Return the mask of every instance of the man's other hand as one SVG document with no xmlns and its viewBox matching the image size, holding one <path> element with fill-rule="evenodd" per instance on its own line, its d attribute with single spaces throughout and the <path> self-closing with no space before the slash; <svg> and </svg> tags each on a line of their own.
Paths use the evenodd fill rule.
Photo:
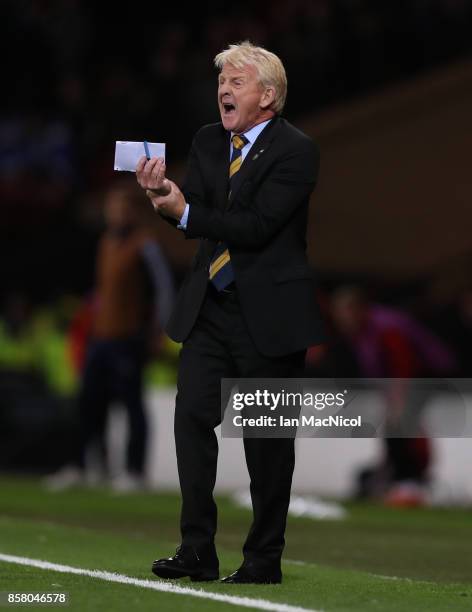
<svg viewBox="0 0 472 612">
<path fill-rule="evenodd" d="M 173 181 L 167 179 L 167 181 L 170 186 L 170 193 L 166 196 L 156 196 L 153 191 L 147 190 L 146 194 L 150 199 L 155 210 L 167 216 L 180 221 L 184 213 L 186 205 L 185 199 L 181 191 Z"/>
</svg>

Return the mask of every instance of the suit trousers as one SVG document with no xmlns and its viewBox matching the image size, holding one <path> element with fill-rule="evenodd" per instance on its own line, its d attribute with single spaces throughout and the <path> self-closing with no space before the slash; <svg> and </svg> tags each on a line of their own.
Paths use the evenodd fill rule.
<svg viewBox="0 0 472 612">
<path fill-rule="evenodd" d="M 220 378 L 301 377 L 304 370 L 305 350 L 281 357 L 266 357 L 257 350 L 249 334 L 239 305 L 236 291 L 219 293 L 209 284 L 202 307 L 195 325 L 184 344 L 180 355 L 175 418 L 175 436 L 178 468 L 182 497 L 181 524 L 182 544 L 209 552 L 211 558 L 215 554 L 214 541 L 217 525 L 217 510 L 213 495 L 217 467 L 218 443 L 214 429 L 221 423 Z M 253 509 L 253 521 L 243 549 L 245 564 L 260 570 L 279 568 L 285 541 L 284 536 L 295 459 L 294 438 L 244 438 L 245 457 L 250 478 L 250 487 Z M 281 325 L 290 325 L 289 321 L 281 321 Z"/>
</svg>

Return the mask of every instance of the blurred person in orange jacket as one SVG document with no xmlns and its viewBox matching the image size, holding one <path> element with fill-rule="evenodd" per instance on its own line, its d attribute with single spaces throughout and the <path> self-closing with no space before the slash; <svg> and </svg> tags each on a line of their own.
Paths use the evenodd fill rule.
<svg viewBox="0 0 472 612">
<path fill-rule="evenodd" d="M 105 230 L 99 242 L 96 260 L 96 281 L 89 323 L 90 337 L 87 343 L 78 399 L 80 427 L 80 446 L 73 464 L 66 466 L 46 480 L 50 488 L 59 489 L 86 482 L 91 448 L 97 450 L 102 470 L 107 474 L 107 457 L 105 439 L 105 430 L 108 408 L 112 401 L 122 402 L 127 413 L 129 435 L 127 449 L 127 472 L 112 480 L 113 487 L 121 491 L 134 490 L 145 486 L 145 470 L 148 430 L 142 395 L 142 374 L 151 348 L 167 321 L 173 302 L 174 291 L 171 273 L 156 238 L 146 225 L 146 208 L 149 204 L 135 185 L 123 180 L 113 185 L 104 196 Z"/>
</svg>

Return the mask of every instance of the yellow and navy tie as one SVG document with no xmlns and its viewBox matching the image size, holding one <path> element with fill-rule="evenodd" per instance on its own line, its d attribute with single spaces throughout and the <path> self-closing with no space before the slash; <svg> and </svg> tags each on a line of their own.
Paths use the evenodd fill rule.
<svg viewBox="0 0 472 612">
<path fill-rule="evenodd" d="M 209 276 L 210 280 L 218 291 L 222 290 L 234 281 L 234 274 L 231 263 L 229 251 L 225 243 L 221 242 L 217 247 L 210 263 Z M 240 169 L 242 162 L 242 148 L 249 143 L 248 139 L 243 135 L 236 134 L 232 136 L 232 143 L 233 149 L 229 169 L 229 194 L 231 194 L 231 183 L 234 176 Z"/>
</svg>

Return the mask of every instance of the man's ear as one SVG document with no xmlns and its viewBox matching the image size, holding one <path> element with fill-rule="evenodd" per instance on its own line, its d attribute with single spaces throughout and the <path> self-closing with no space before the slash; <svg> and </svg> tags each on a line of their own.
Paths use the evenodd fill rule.
<svg viewBox="0 0 472 612">
<path fill-rule="evenodd" d="M 272 87 L 266 87 L 263 92 L 261 96 L 260 104 L 259 105 L 261 109 L 265 110 L 269 108 L 273 103 L 275 99 L 275 89 Z"/>
</svg>

